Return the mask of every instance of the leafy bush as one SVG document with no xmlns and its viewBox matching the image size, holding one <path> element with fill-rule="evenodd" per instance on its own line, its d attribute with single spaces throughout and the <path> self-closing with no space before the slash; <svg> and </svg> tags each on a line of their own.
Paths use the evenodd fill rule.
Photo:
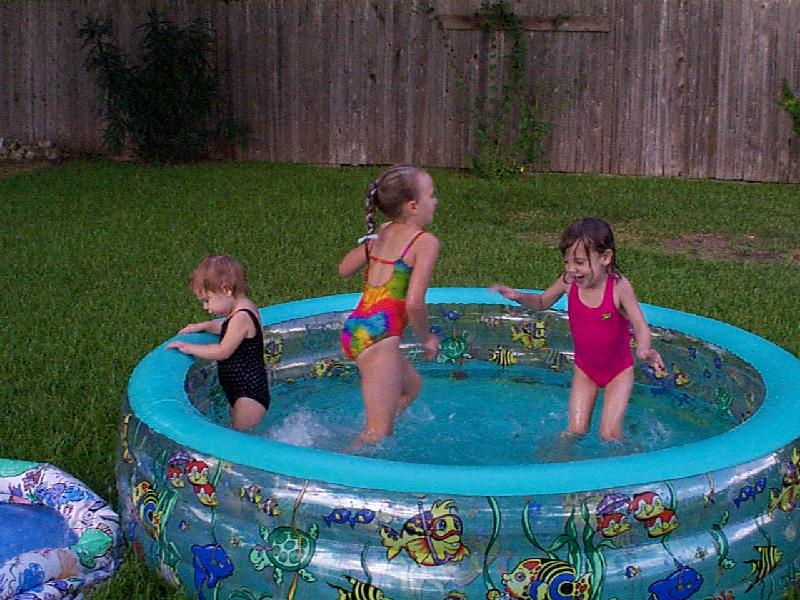
<svg viewBox="0 0 800 600">
<path fill-rule="evenodd" d="M 785 80 L 782 82 L 782 98 L 779 104 L 791 117 L 793 121 L 793 131 L 800 137 L 800 100 L 795 96 Z"/>
<path fill-rule="evenodd" d="M 247 128 L 232 120 L 213 122 L 215 106 L 219 96 L 219 77 L 207 58 L 215 41 L 206 23 L 195 19 L 181 28 L 152 10 L 147 13 L 148 21 L 139 27 L 143 32 L 140 48 L 140 62 L 130 65 L 118 47 L 110 39 L 112 21 L 87 18 L 77 33 L 87 54 L 86 67 L 94 76 L 103 93 L 102 115 L 106 122 L 103 137 L 104 145 L 108 151 L 119 152 L 129 144 L 141 159 L 169 162 L 190 161 L 206 157 L 212 144 L 244 145 L 247 141 Z"/>
</svg>

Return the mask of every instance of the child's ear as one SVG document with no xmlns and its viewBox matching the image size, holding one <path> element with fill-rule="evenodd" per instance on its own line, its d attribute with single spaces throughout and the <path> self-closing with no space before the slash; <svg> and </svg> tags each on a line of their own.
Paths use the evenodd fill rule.
<svg viewBox="0 0 800 600">
<path fill-rule="evenodd" d="M 601 255 L 601 263 L 604 267 L 610 265 L 613 257 L 613 250 L 607 248 Z"/>
</svg>

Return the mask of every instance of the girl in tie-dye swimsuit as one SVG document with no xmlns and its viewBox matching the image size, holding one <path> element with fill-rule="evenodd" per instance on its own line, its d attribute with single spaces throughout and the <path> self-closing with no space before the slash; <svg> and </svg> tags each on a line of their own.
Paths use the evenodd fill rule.
<svg viewBox="0 0 800 600">
<path fill-rule="evenodd" d="M 439 339 L 431 333 L 424 298 L 438 253 L 439 243 L 435 236 L 423 229 L 432 221 L 437 201 L 433 191 L 433 182 L 425 171 L 416 167 L 403 165 L 387 169 L 370 186 L 367 194 L 366 213 L 368 232 L 359 245 L 345 256 L 339 266 L 340 275 L 349 276 L 365 268 L 364 291 L 358 304 L 344 324 L 341 339 L 343 353 L 355 361 L 361 375 L 361 385 L 365 408 L 365 424 L 354 446 L 375 442 L 393 433 L 394 421 L 417 396 L 421 387 L 421 378 L 400 349 L 400 337 L 407 324 L 411 326 L 427 358 L 434 358 L 438 350 Z M 392 219 L 375 234 L 375 212 L 376 208 Z"/>
<path fill-rule="evenodd" d="M 495 285 L 494 289 L 509 299 L 539 311 L 549 308 L 564 294 L 568 294 L 568 317 L 574 345 L 574 375 L 569 397 L 569 420 L 567 434 L 585 434 L 588 430 L 598 390 L 605 388 L 599 434 L 605 440 L 621 440 L 623 421 L 633 384 L 633 361 L 630 345 L 630 327 L 633 326 L 637 358 L 648 361 L 654 369 L 664 369 L 664 364 L 658 352 L 651 347 L 651 335 L 632 286 L 615 265 L 616 251 L 611 227 L 603 219 L 591 218 L 578 220 L 565 230 L 561 237 L 560 246 L 565 266 L 564 274 L 542 293 L 524 293 L 504 285 Z"/>
<path fill-rule="evenodd" d="M 342 349 L 349 358 L 354 359 L 364 350 L 384 339 L 401 335 L 407 324 L 408 320 L 405 309 L 406 295 L 413 268 L 406 264 L 404 259 L 412 245 L 425 231 L 418 231 L 402 252 L 399 258 L 395 261 L 369 256 L 365 272 L 365 288 L 359 303 L 344 324 L 341 339 Z M 369 284 L 369 262 L 375 262 L 391 265 L 393 270 L 388 281 L 382 285 L 374 286 Z"/>
</svg>

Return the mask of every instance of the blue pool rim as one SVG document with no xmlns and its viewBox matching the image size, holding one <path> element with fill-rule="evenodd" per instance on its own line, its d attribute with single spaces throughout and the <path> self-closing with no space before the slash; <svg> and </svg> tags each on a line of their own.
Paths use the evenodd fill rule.
<svg viewBox="0 0 800 600">
<path fill-rule="evenodd" d="M 760 372 L 767 394 L 761 407 L 744 423 L 720 435 L 697 442 L 638 454 L 563 463 L 536 463 L 516 465 L 482 466 L 406 463 L 293 446 L 226 428 L 210 421 L 191 404 L 184 389 L 185 378 L 193 359 L 165 346 L 175 339 L 209 342 L 216 338 L 208 334 L 180 335 L 168 340 L 144 357 L 133 372 L 128 385 L 128 398 L 132 412 L 153 430 L 194 451 L 272 473 L 353 487 L 402 492 L 424 492 L 456 495 L 507 496 L 568 493 L 678 479 L 728 468 L 756 460 L 784 447 L 800 437 L 800 412 L 797 408 L 800 379 L 800 361 L 784 349 L 756 335 L 720 321 L 657 306 L 641 304 L 648 324 L 682 332 L 735 354 Z M 263 325 L 325 313 L 352 310 L 360 295 L 344 294 L 298 300 L 259 309 Z M 482 288 L 430 288 L 425 299 L 430 304 L 513 304 L 492 291 Z M 553 308 L 565 311 L 567 302 L 563 298 Z"/>
</svg>

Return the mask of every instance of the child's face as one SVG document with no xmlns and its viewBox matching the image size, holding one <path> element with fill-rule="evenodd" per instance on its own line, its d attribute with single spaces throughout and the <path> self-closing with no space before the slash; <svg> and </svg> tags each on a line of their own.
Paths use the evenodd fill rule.
<svg viewBox="0 0 800 600">
<path fill-rule="evenodd" d="M 607 250 L 601 254 L 593 248 L 589 248 L 581 241 L 577 241 L 567 249 L 564 255 L 565 272 L 569 281 L 574 281 L 579 288 L 591 288 L 604 283 L 607 276 L 607 267 L 610 263 L 613 251 Z"/>
<path fill-rule="evenodd" d="M 414 216 L 417 223 L 423 227 L 430 224 L 433 220 L 436 207 L 438 200 L 434 194 L 434 187 L 432 178 L 425 171 L 418 174 L 417 188 L 418 190 L 418 197 L 414 199 Z"/>
<path fill-rule="evenodd" d="M 205 290 L 201 294 L 197 295 L 198 300 L 202 303 L 203 309 L 215 316 L 226 316 L 230 314 L 235 302 L 235 298 L 230 292 L 222 291 L 209 291 Z"/>
</svg>

